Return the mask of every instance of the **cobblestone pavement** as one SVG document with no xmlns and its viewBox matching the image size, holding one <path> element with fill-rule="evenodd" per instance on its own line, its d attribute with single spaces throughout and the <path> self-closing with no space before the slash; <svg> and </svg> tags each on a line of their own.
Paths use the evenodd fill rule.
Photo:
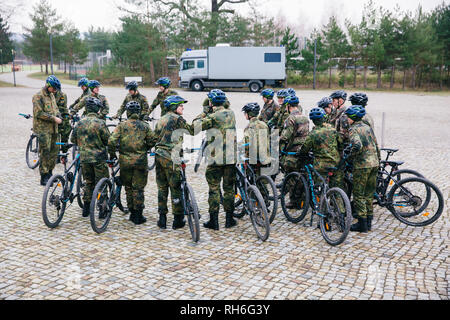
<svg viewBox="0 0 450 320">
<path fill-rule="evenodd" d="M 135 226 L 118 211 L 114 211 L 108 230 L 100 235 L 95 234 L 75 203 L 68 209 L 60 226 L 52 231 L 46 227 L 41 217 L 41 201 L 44 188 L 38 185 L 40 173 L 27 168 L 23 157 L 32 121 L 17 117 L 19 112 L 32 113 L 31 97 L 38 89 L 22 88 L 0 88 L 0 235 L 0 299 L 449 299 L 448 258 L 450 172 L 448 167 L 450 126 L 450 96 L 382 93 L 369 93 L 369 112 L 375 117 L 377 137 L 381 137 L 381 112 L 386 112 L 385 146 L 401 148 L 395 158 L 406 162 L 405 167 L 416 169 L 438 185 L 444 195 L 446 204 L 443 215 L 432 225 L 422 228 L 409 227 L 399 222 L 385 209 L 376 208 L 373 231 L 365 235 L 351 233 L 345 242 L 337 247 L 328 246 L 317 229 L 287 222 L 280 210 L 272 225 L 269 239 L 263 243 L 257 239 L 248 216 L 238 221 L 238 226 L 230 230 L 224 228 L 224 212 L 220 217 L 220 232 L 201 228 L 201 241 L 193 245 L 188 229 L 160 231 L 157 227 L 157 202 L 155 172 L 150 172 L 144 215 L 149 219 L 145 225 Z M 202 216 L 202 222 L 207 219 L 207 186 L 204 176 L 204 165 L 196 175 L 190 165 L 187 171 L 188 178 L 194 189 Z M 246 125 L 240 110 L 244 103 L 261 100 L 258 95 L 245 92 L 229 92 L 228 96 L 236 113 L 240 130 Z M 188 122 L 198 113 L 205 94 L 178 90 L 189 102 L 185 110 Z M 117 109 L 127 91 L 116 88 L 103 88 L 113 111 Z M 300 91 L 303 109 L 309 110 L 326 92 Z M 70 103 L 80 92 L 71 88 L 66 90 Z M 142 89 L 151 100 L 157 92 L 153 89 Z M 169 216 L 169 227 L 173 219 Z"/>
</svg>

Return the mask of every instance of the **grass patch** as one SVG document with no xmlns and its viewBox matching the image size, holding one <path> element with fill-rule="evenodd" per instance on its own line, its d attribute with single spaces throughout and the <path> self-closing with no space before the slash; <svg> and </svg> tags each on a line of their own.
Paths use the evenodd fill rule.
<svg viewBox="0 0 450 320">
<path fill-rule="evenodd" d="M 77 86 L 78 82 L 78 81 L 69 79 L 69 75 L 67 72 L 66 74 L 62 72 L 55 72 L 54 75 L 59 79 L 61 83 L 66 84 Z M 46 73 L 37 72 L 36 73 L 32 73 L 27 76 L 34 79 L 45 80 L 46 80 L 49 75 L 44 74 Z"/>
</svg>

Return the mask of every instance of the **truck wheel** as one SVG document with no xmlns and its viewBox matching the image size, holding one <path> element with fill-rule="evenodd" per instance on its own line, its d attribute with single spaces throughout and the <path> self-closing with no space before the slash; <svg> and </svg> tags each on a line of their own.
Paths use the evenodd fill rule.
<svg viewBox="0 0 450 320">
<path fill-rule="evenodd" d="M 259 84 L 257 82 L 253 82 L 249 84 L 249 88 L 250 92 L 255 92 L 253 93 L 259 92 L 261 88 Z"/>
<path fill-rule="evenodd" d="M 202 91 L 203 89 L 203 85 L 200 81 L 196 80 L 191 83 L 191 89 L 194 91 Z"/>
</svg>

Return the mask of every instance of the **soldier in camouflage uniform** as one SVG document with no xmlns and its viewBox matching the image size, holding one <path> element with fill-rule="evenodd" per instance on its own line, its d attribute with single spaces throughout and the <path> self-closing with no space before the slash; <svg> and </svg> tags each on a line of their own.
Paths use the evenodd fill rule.
<svg viewBox="0 0 450 320">
<path fill-rule="evenodd" d="M 345 115 L 345 109 L 346 109 L 344 105 L 347 97 L 347 93 L 343 90 L 339 90 L 334 92 L 330 95 L 331 100 L 332 98 L 333 109 L 329 117 L 330 118 L 329 123 L 334 126 L 337 130 L 339 132 L 338 126 L 339 126 L 338 120 L 344 113 Z"/>
<path fill-rule="evenodd" d="M 160 117 L 164 116 L 169 110 L 165 107 L 164 102 L 167 97 L 172 96 L 176 96 L 179 94 L 175 91 L 170 89 L 169 88 L 171 84 L 171 80 L 167 77 L 163 77 L 163 78 L 158 79 L 155 84 L 159 86 L 160 91 L 157 95 L 149 109 L 148 115 L 149 114 L 151 114 L 158 105 L 160 105 L 161 111 Z"/>
<path fill-rule="evenodd" d="M 235 116 L 233 111 L 224 107 L 226 100 L 225 92 L 215 89 L 210 91 L 209 96 L 214 111 L 203 118 L 198 118 L 193 123 L 196 128 L 201 126 L 201 130 L 207 130 L 207 136 L 209 143 L 209 147 L 212 147 L 205 176 L 209 187 L 209 199 L 208 197 L 210 221 L 204 223 L 204 227 L 215 230 L 219 230 L 218 218 L 220 203 L 220 183 L 223 179 L 223 204 L 226 214 L 226 221 L 225 228 L 231 228 L 238 223 L 233 219 L 234 205 L 235 164 L 236 131 Z M 221 136 L 216 136 L 219 131 Z M 213 141 L 209 140 L 214 137 Z"/>
<path fill-rule="evenodd" d="M 87 97 L 85 101 L 87 116 L 78 122 L 77 126 L 73 130 L 71 141 L 79 147 L 82 174 L 85 181 L 84 196 L 83 217 L 89 216 L 90 204 L 93 191 L 98 181 L 105 177 L 109 177 L 108 167 L 105 161 L 108 159 L 107 150 L 108 141 L 110 134 L 104 121 L 98 118 L 98 114 L 103 106 L 100 100 L 94 97 Z M 101 217 L 104 214 L 100 213 Z"/>
<path fill-rule="evenodd" d="M 259 114 L 258 120 L 264 121 L 267 124 L 270 119 L 274 116 L 277 111 L 279 111 L 279 107 L 277 103 L 273 100 L 274 94 L 274 90 L 272 89 L 266 89 L 261 92 L 261 94 L 264 102 L 263 111 L 262 109 L 260 116 Z"/>
<path fill-rule="evenodd" d="M 105 96 L 100 94 L 99 95 L 100 84 L 99 82 L 95 80 L 91 80 L 90 82 L 89 80 L 89 89 L 91 90 L 91 94 L 89 96 L 85 96 L 84 98 L 80 100 L 80 102 L 75 105 L 72 110 L 71 113 L 72 117 L 74 115 L 80 110 L 86 106 L 86 99 L 90 97 L 92 97 L 96 98 L 101 102 L 102 106 L 98 115 L 99 119 L 105 120 L 106 116 L 109 112 L 109 105 L 107 100 Z"/>
<path fill-rule="evenodd" d="M 272 129 L 278 129 L 277 126 L 279 118 L 281 113 L 285 112 L 284 101 L 287 96 L 288 96 L 287 91 L 286 89 L 282 89 L 277 92 L 278 106 L 279 106 L 275 113 L 274 113 L 272 117 L 267 123 L 268 127 Z"/>
<path fill-rule="evenodd" d="M 58 136 L 58 125 L 62 123 L 54 95 L 61 89 L 61 85 L 58 79 L 52 75 L 47 78 L 45 87 L 42 88 L 41 91 L 34 95 L 32 99 L 33 107 L 33 132 L 38 135 L 39 147 L 39 169 L 41 177 L 40 184 L 45 186 L 48 180 L 52 175 L 52 171 L 55 166 L 57 157 L 58 150 L 56 144 Z"/>
<path fill-rule="evenodd" d="M 353 163 L 353 194 L 354 208 L 358 218 L 358 222 L 351 226 L 351 231 L 357 231 L 365 233 L 371 229 L 371 224 L 373 217 L 373 196 L 376 190 L 376 181 L 380 160 L 380 153 L 377 141 L 373 131 L 369 126 L 361 121 L 365 114 L 365 109 L 361 106 L 352 106 L 346 110 L 350 126 L 350 134 L 349 138 L 350 142 L 349 158 Z"/>
<path fill-rule="evenodd" d="M 82 92 L 81 96 L 74 101 L 69 107 L 69 111 L 72 111 L 73 107 L 77 104 L 85 97 L 90 95 L 91 94 L 90 90 L 88 86 L 89 85 L 89 81 L 87 78 L 83 78 L 79 80 L 78 85 L 82 90 Z"/>
<path fill-rule="evenodd" d="M 125 105 L 128 120 L 120 123 L 109 138 L 108 146 L 111 159 L 116 158 L 115 153 L 118 145 L 120 172 L 120 177 L 125 189 L 128 209 L 131 213 L 129 219 L 134 223 L 138 225 L 146 222 L 143 212 L 145 199 L 144 194 L 144 189 L 147 184 L 148 172 L 148 161 L 147 152 L 156 144 L 156 138 L 148 124 L 140 119 L 141 107 L 137 101 L 130 101 Z"/>
<path fill-rule="evenodd" d="M 55 100 L 61 116 L 63 121 L 58 127 L 58 132 L 60 135 L 60 141 L 63 143 L 68 143 L 69 139 L 72 128 L 71 127 L 70 120 L 69 111 L 67 107 L 67 95 L 61 91 L 57 91 L 55 94 Z M 68 151 L 67 144 L 61 147 L 63 153 Z"/>
<path fill-rule="evenodd" d="M 257 176 L 260 176 L 261 166 L 266 166 L 270 164 L 270 152 L 269 145 L 270 141 L 269 134 L 269 129 L 265 122 L 258 119 L 258 116 L 260 109 L 259 103 L 247 103 L 242 109 L 246 118 L 249 122 L 248 126 L 244 130 L 244 135 L 243 144 L 245 147 L 245 156 L 248 160 L 249 164 L 252 165 Z"/>
<path fill-rule="evenodd" d="M 209 98 L 205 98 L 205 100 L 204 100 L 202 105 L 203 107 L 203 111 L 204 113 L 208 113 L 207 109 L 208 111 L 211 107 L 212 108 L 210 103 L 210 99 Z M 226 109 L 230 107 L 230 103 L 227 98 L 225 104 L 224 102 L 224 106 Z"/>
<path fill-rule="evenodd" d="M 359 105 L 365 108 L 366 108 L 368 102 L 368 98 L 366 94 L 364 93 L 356 93 L 352 95 L 351 95 L 349 99 L 353 106 L 354 105 Z M 374 122 L 372 117 L 368 114 L 366 109 L 366 113 L 362 119 L 362 122 L 368 125 L 374 130 Z"/>
<path fill-rule="evenodd" d="M 325 111 L 325 115 L 323 119 L 325 122 L 326 123 L 330 124 L 331 120 L 331 116 L 333 111 L 332 99 L 329 97 L 323 97 L 318 103 L 317 101 L 317 106 Z"/>
<path fill-rule="evenodd" d="M 167 203 L 169 188 L 172 200 L 172 207 L 174 218 L 172 228 L 177 229 L 185 226 L 184 214 L 181 201 L 181 169 L 179 161 L 180 154 L 183 142 L 183 138 L 182 134 L 177 140 L 174 134 L 181 134 L 183 130 L 192 135 L 194 134 L 193 126 L 188 124 L 182 116 L 184 107 L 183 104 L 188 101 L 179 96 L 169 96 L 164 102 L 164 106 L 167 111 L 163 117 L 161 117 L 157 124 L 154 132 L 158 141 L 156 145 L 156 180 L 158 188 L 158 205 L 159 219 L 157 224 L 159 228 L 166 229 L 166 217 L 168 210 Z"/>
<path fill-rule="evenodd" d="M 139 103 L 141 109 L 140 114 L 140 120 L 144 120 L 148 118 L 149 112 L 149 107 L 148 103 L 147 98 L 143 95 L 137 90 L 139 84 L 135 81 L 131 81 L 126 85 L 126 89 L 130 91 L 129 92 L 123 102 L 116 114 L 116 115 L 111 118 L 116 119 L 122 116 L 125 111 L 127 103 L 131 101 L 135 101 Z"/>
</svg>

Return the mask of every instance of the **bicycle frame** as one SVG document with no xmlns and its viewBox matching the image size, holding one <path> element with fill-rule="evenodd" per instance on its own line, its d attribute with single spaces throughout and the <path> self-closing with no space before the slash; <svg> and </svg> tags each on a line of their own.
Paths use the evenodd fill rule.
<svg viewBox="0 0 450 320">
<path fill-rule="evenodd" d="M 72 198 L 73 192 L 73 188 L 76 182 L 77 176 L 79 174 L 80 168 L 80 155 L 81 154 L 77 153 L 75 158 L 70 164 L 68 168 L 67 169 L 67 164 L 65 160 L 63 161 L 62 162 L 64 166 L 64 177 L 66 181 L 70 181 L 70 190 L 66 190 L 64 191 L 66 192 L 70 192 L 66 195 L 67 199 L 62 200 L 63 202 L 72 201 L 75 197 L 74 195 Z M 62 153 L 64 154 L 59 153 L 58 156 L 61 156 L 65 158 L 67 157 L 67 153 Z M 56 145 L 67 145 L 64 143 L 56 143 Z M 73 173 L 72 174 L 71 179 L 69 179 L 69 173 L 71 173 Z M 74 172 L 70 171 L 74 167 L 75 167 Z M 67 189 L 67 183 L 65 188 L 66 189 Z"/>
</svg>

